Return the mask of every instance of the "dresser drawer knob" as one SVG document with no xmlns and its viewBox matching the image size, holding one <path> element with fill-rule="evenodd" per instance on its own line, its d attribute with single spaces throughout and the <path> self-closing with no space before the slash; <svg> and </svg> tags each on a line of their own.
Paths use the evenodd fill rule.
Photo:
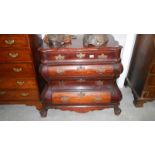
<svg viewBox="0 0 155 155">
<path fill-rule="evenodd" d="M 21 93 L 22 98 L 23 97 L 25 97 L 29 96 L 29 93 Z"/>
<path fill-rule="evenodd" d="M 63 96 L 59 99 L 63 102 L 67 102 L 69 98 L 70 97 L 64 96 Z"/>
<path fill-rule="evenodd" d="M 2 95 L 6 94 L 6 91 L 0 91 L 0 95 Z"/>
<path fill-rule="evenodd" d="M 13 68 L 13 71 L 18 73 L 19 72 L 23 71 L 22 70 L 22 68 Z"/>
<path fill-rule="evenodd" d="M 15 58 L 18 57 L 19 54 L 17 53 L 9 53 L 9 55 L 11 58 Z"/>
<path fill-rule="evenodd" d="M 24 85 L 25 82 L 23 81 L 16 81 L 17 85 L 21 86 Z"/>
<path fill-rule="evenodd" d="M 85 54 L 84 54 L 80 52 L 81 53 L 76 54 L 76 57 L 80 59 L 84 58 L 85 56 Z"/>
<path fill-rule="evenodd" d="M 102 55 L 98 55 L 98 59 L 106 59 L 108 56 L 104 54 L 100 54 Z"/>
<path fill-rule="evenodd" d="M 63 56 L 60 54 L 54 57 L 56 58 L 54 59 L 59 60 L 64 60 L 65 58 L 65 56 Z"/>
<path fill-rule="evenodd" d="M 5 40 L 5 43 L 9 45 L 11 45 L 15 43 L 15 41 L 10 39 L 11 40 Z"/>
</svg>

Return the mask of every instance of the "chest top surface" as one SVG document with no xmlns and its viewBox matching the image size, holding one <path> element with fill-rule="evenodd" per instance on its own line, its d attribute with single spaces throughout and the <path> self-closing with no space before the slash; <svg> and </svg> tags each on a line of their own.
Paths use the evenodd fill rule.
<svg viewBox="0 0 155 155">
<path fill-rule="evenodd" d="M 65 44 L 61 46 L 63 47 L 58 48 L 54 48 L 49 46 L 48 44 L 44 43 L 42 45 L 39 50 L 42 51 L 56 51 L 54 52 L 59 51 L 80 51 L 78 50 L 82 51 L 95 50 L 93 51 L 98 50 L 107 50 L 105 49 L 111 50 L 109 49 L 113 50 L 117 50 L 122 48 L 117 41 L 115 41 L 113 36 L 111 35 L 106 35 L 108 36 L 108 40 L 109 40 L 106 44 L 100 47 L 95 47 L 90 45 L 90 46 L 85 47 L 83 44 L 83 35 L 76 35 L 76 38 L 71 40 L 73 41 L 69 44 Z"/>
</svg>

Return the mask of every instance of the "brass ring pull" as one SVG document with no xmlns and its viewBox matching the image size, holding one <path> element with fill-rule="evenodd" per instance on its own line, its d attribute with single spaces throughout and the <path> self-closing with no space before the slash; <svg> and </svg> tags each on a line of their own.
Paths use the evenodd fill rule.
<svg viewBox="0 0 155 155">
<path fill-rule="evenodd" d="M 19 54 L 17 53 L 9 53 L 9 55 L 11 58 L 15 58 L 18 57 Z"/>
<path fill-rule="evenodd" d="M 104 54 L 100 54 L 102 55 L 98 55 L 98 59 L 106 59 L 108 56 Z"/>
<path fill-rule="evenodd" d="M 64 96 L 63 96 L 59 99 L 63 102 L 67 102 L 69 98 L 70 97 Z"/>
<path fill-rule="evenodd" d="M 56 58 L 54 59 L 59 60 L 64 60 L 65 58 L 65 56 L 63 56 L 60 54 L 54 57 Z"/>
<path fill-rule="evenodd" d="M 0 95 L 2 95 L 6 94 L 6 91 L 0 91 Z"/>
<path fill-rule="evenodd" d="M 23 71 L 22 70 L 22 68 L 13 68 L 13 71 L 18 73 L 19 72 Z"/>
<path fill-rule="evenodd" d="M 95 70 L 100 74 L 104 73 L 106 71 L 105 67 L 100 67 Z"/>
<path fill-rule="evenodd" d="M 16 84 L 20 86 L 24 85 L 25 82 L 23 81 L 16 81 Z"/>
<path fill-rule="evenodd" d="M 20 95 L 23 97 L 25 97 L 29 96 L 29 93 L 21 93 Z"/>
<path fill-rule="evenodd" d="M 84 58 L 85 56 L 85 54 L 84 54 L 80 52 L 81 53 L 76 54 L 76 57 L 80 59 Z"/>
<path fill-rule="evenodd" d="M 15 43 L 15 40 L 14 40 L 8 39 L 10 40 L 5 40 L 5 43 L 9 45 L 11 45 Z"/>
</svg>

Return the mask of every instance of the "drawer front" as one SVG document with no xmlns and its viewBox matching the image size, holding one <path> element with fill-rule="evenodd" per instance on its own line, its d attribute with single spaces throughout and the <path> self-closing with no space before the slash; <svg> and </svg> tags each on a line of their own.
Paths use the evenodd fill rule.
<svg viewBox="0 0 155 155">
<path fill-rule="evenodd" d="M 114 75 L 118 75 L 122 72 L 122 68 L 121 64 L 116 64 L 114 65 L 87 65 L 65 66 L 41 66 L 41 72 L 43 76 L 48 78 L 57 79 L 57 78 L 61 79 L 65 77 L 84 77 L 108 77 L 113 77 Z"/>
<path fill-rule="evenodd" d="M 37 89 L 36 80 L 33 78 L 29 78 L 31 79 L 27 78 L 28 79 L 24 78 L 0 78 L 0 89 Z"/>
<path fill-rule="evenodd" d="M 11 50 L 7 49 L 9 50 L 3 49 L 5 50 L 0 50 L 0 63 L 3 62 L 1 63 L 10 62 L 32 62 L 31 51 L 29 50 L 16 50 L 12 49 L 14 50 Z"/>
<path fill-rule="evenodd" d="M 33 77 L 34 75 L 33 65 L 31 64 L 0 64 L 0 76 L 3 77 L 8 77 L 13 78 L 17 77 L 15 78 L 22 77 Z"/>
<path fill-rule="evenodd" d="M 54 52 L 49 51 L 45 52 L 41 52 L 42 60 L 44 62 L 49 62 L 54 61 L 54 62 L 56 61 L 62 63 L 66 61 L 83 61 L 87 60 L 89 61 L 93 60 L 93 62 L 95 58 L 95 60 L 108 61 L 113 61 L 120 60 L 120 51 L 92 51 L 72 52 L 74 51 L 66 52 Z"/>
<path fill-rule="evenodd" d="M 38 92 L 35 90 L 0 90 L 0 101 L 13 101 L 24 100 L 22 101 L 29 100 L 36 100 L 40 99 L 38 97 Z"/>
<path fill-rule="evenodd" d="M 111 93 L 107 91 L 103 92 L 95 91 L 91 92 L 87 92 L 87 91 L 85 92 L 54 92 L 52 95 L 52 104 L 106 104 L 110 103 L 111 99 Z"/>
<path fill-rule="evenodd" d="M 20 36 L 22 35 L 17 36 L 19 35 L 0 35 L 0 48 L 29 48 L 29 44 L 28 39 L 26 35 Z"/>
</svg>

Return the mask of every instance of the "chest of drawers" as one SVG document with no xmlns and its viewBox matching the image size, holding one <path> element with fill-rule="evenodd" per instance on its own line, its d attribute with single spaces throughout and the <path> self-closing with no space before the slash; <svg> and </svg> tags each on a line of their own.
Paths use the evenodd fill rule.
<svg viewBox="0 0 155 155">
<path fill-rule="evenodd" d="M 134 105 L 137 107 L 142 107 L 144 103 L 148 102 L 149 101 L 155 100 L 155 35 L 153 34 L 139 34 L 136 39 L 135 46 L 133 52 L 132 60 L 131 61 L 129 70 L 125 83 L 125 85 L 131 87 L 134 97 Z"/>
<path fill-rule="evenodd" d="M 119 107 L 119 104 L 122 97 L 121 93 L 116 83 L 116 79 L 118 78 L 121 73 L 123 69 L 120 58 L 121 46 L 115 41 L 111 35 L 109 35 L 109 42 L 104 46 L 99 48 L 93 47 L 84 47 L 83 42 L 82 35 L 77 35 L 77 39 L 73 39 L 71 44 L 67 44 L 60 48 L 52 48 L 45 44 L 39 49 L 41 58 L 40 72 L 42 76 L 46 81 L 46 85 L 42 94 L 42 101 L 43 107 L 41 111 L 41 116 L 46 116 L 48 108 L 52 108 L 64 110 L 69 110 L 79 112 L 87 112 L 93 110 L 100 110 L 106 108 L 113 108 L 116 115 L 120 114 L 121 111 Z"/>
<path fill-rule="evenodd" d="M 36 106 L 37 110 L 41 108 L 40 97 L 39 93 L 40 94 L 37 77 L 38 70 L 39 60 L 37 48 L 40 46 L 42 42 L 40 36 L 36 35 L 18 34 L 1 34 L 0 37 L 0 104 L 21 104 L 32 105 Z"/>
</svg>

